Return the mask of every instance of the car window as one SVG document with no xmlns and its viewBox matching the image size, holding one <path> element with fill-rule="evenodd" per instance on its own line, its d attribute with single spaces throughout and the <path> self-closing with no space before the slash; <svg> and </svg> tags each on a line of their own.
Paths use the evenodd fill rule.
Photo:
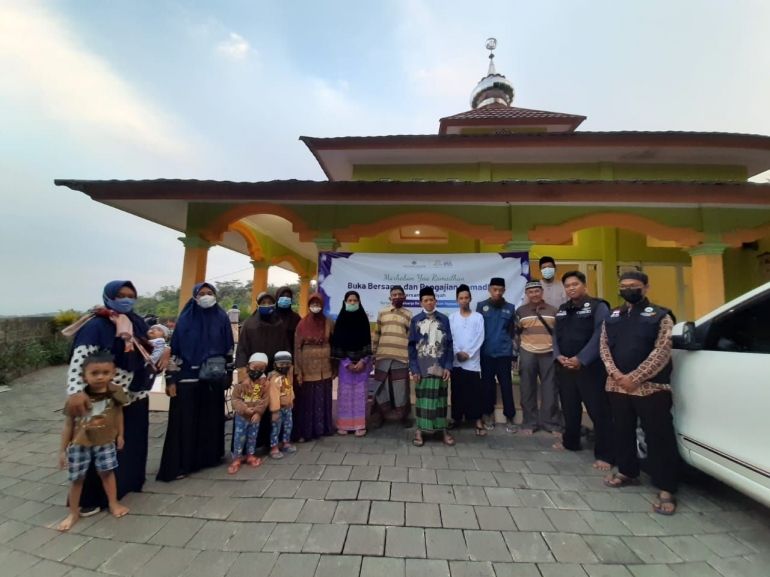
<svg viewBox="0 0 770 577">
<path fill-rule="evenodd" d="M 725 313 L 711 322 L 704 344 L 704 350 L 750 353 L 770 354 L 770 292 L 752 300 L 745 304 Z"/>
</svg>

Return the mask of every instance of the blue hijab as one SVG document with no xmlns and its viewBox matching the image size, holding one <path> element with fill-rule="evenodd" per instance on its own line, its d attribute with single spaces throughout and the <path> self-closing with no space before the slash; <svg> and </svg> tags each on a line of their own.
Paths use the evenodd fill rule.
<svg viewBox="0 0 770 577">
<path fill-rule="evenodd" d="M 218 304 L 205 310 L 194 300 L 201 288 L 208 287 L 216 294 L 216 288 L 211 283 L 198 283 L 193 289 L 193 297 L 186 305 L 179 316 L 171 340 L 171 347 L 172 355 L 181 357 L 189 367 L 199 366 L 207 359 L 216 356 L 223 356 L 230 352 L 234 343 L 232 329 L 228 315 Z"/>
<path fill-rule="evenodd" d="M 97 316 L 89 321 L 79 330 L 74 339 L 72 352 L 79 346 L 96 346 L 100 349 L 110 351 L 115 358 L 116 367 L 128 371 L 134 372 L 143 368 L 144 364 L 144 359 L 138 351 L 126 353 L 124 340 L 116 336 L 116 325 L 107 318 Z M 116 280 L 109 283 L 104 287 L 103 298 L 106 308 L 110 308 L 109 302 L 115 299 L 119 291 L 126 286 L 136 292 L 134 285 L 129 281 Z M 132 321 L 134 336 L 141 339 L 146 339 L 146 334 L 149 328 L 143 319 L 132 311 L 125 315 Z"/>
</svg>

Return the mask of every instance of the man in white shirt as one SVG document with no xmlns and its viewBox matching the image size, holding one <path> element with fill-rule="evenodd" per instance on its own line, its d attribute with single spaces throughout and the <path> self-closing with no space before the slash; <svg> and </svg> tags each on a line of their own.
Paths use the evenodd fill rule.
<svg viewBox="0 0 770 577">
<path fill-rule="evenodd" d="M 476 434 L 480 436 L 487 435 L 482 422 L 483 399 L 481 377 L 481 347 L 484 341 L 484 320 L 481 314 L 470 309 L 472 299 L 469 287 L 463 284 L 458 287 L 456 293 L 460 310 L 450 315 L 450 326 L 452 335 L 454 359 L 451 380 L 451 416 L 454 424 L 459 425 L 465 420 L 476 420 Z"/>
<path fill-rule="evenodd" d="M 233 304 L 232 308 L 227 311 L 228 316 L 230 321 L 234 337 L 234 341 L 237 345 L 239 338 L 239 331 L 240 315 L 240 311 L 237 304 Z"/>
</svg>

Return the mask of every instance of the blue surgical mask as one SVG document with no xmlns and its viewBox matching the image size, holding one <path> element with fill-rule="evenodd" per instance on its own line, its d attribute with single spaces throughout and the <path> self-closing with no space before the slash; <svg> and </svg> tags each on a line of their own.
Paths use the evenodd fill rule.
<svg viewBox="0 0 770 577">
<path fill-rule="evenodd" d="M 274 305 L 270 305 L 268 306 L 259 306 L 258 310 L 260 315 L 266 317 L 274 313 Z"/>
<path fill-rule="evenodd" d="M 291 297 L 279 297 L 277 302 L 277 306 L 280 308 L 285 308 L 283 309 L 289 308 L 291 307 L 292 301 Z"/>
<path fill-rule="evenodd" d="M 555 268 L 549 267 L 548 267 L 541 270 L 541 274 L 544 279 L 549 280 L 553 279 L 556 271 Z"/>
<path fill-rule="evenodd" d="M 351 303 L 346 303 L 345 306 L 345 310 L 348 312 L 354 312 L 358 311 L 360 306 L 359 303 L 349 304 Z"/>
<path fill-rule="evenodd" d="M 126 314 L 132 311 L 135 303 L 135 299 L 131 298 L 120 298 L 118 299 L 107 299 L 107 306 L 112 310 L 118 313 L 122 314 Z"/>
</svg>

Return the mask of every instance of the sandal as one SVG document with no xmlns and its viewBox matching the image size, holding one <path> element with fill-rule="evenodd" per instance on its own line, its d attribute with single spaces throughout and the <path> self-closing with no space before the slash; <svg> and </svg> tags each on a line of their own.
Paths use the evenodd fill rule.
<svg viewBox="0 0 770 577">
<path fill-rule="evenodd" d="M 412 441 L 414 445 L 418 447 L 422 447 L 424 444 L 424 438 L 423 440 L 422 435 L 420 432 L 416 432 Z"/>
<path fill-rule="evenodd" d="M 297 453 L 297 448 L 293 445 L 289 443 L 285 443 L 283 447 L 281 447 L 280 451 L 287 454 L 291 455 Z"/>
<path fill-rule="evenodd" d="M 485 436 L 487 435 L 487 431 L 482 425 L 481 427 L 477 426 L 476 427 L 476 433 L 475 431 L 476 436 Z"/>
<path fill-rule="evenodd" d="M 447 432 L 444 432 L 443 439 L 444 444 L 448 446 L 454 446 L 456 443 L 455 439 L 448 434 Z"/>
<path fill-rule="evenodd" d="M 611 488 L 621 488 L 627 486 L 633 486 L 639 484 L 639 480 L 628 477 L 619 473 L 614 473 L 609 477 L 604 479 L 604 485 Z"/>
<path fill-rule="evenodd" d="M 518 432 L 518 427 L 513 423 L 507 423 L 506 426 L 506 432 L 511 433 L 509 434 L 514 434 Z"/>
<path fill-rule="evenodd" d="M 673 495 L 669 497 L 663 497 L 660 493 L 658 496 L 658 503 L 653 505 L 653 509 L 655 513 L 666 516 L 671 516 L 675 514 L 677 506 L 676 498 Z M 663 509 L 663 505 L 668 505 L 666 504 L 670 504 L 674 506 L 672 510 L 667 510 Z"/>
<path fill-rule="evenodd" d="M 345 436 L 348 435 L 348 431 L 346 430 L 338 429 L 337 434 L 341 436 Z"/>
<path fill-rule="evenodd" d="M 262 464 L 263 460 L 259 458 L 254 455 L 248 455 L 246 460 L 246 464 L 253 468 L 259 467 Z"/>
<path fill-rule="evenodd" d="M 367 432 L 366 429 L 362 429 L 360 430 L 356 430 L 354 434 L 355 437 L 362 437 L 366 436 Z"/>
<path fill-rule="evenodd" d="M 239 471 L 242 465 L 242 458 L 240 457 L 236 457 L 232 462 L 230 466 L 227 470 L 228 474 L 237 474 Z"/>
<path fill-rule="evenodd" d="M 485 420 L 483 424 L 485 430 L 490 431 L 494 430 L 495 426 L 495 424 L 494 420 L 490 421 L 491 420 Z"/>
<path fill-rule="evenodd" d="M 279 447 L 276 447 L 270 450 L 270 458 L 277 460 L 283 459 L 285 455 L 277 448 Z"/>
</svg>

